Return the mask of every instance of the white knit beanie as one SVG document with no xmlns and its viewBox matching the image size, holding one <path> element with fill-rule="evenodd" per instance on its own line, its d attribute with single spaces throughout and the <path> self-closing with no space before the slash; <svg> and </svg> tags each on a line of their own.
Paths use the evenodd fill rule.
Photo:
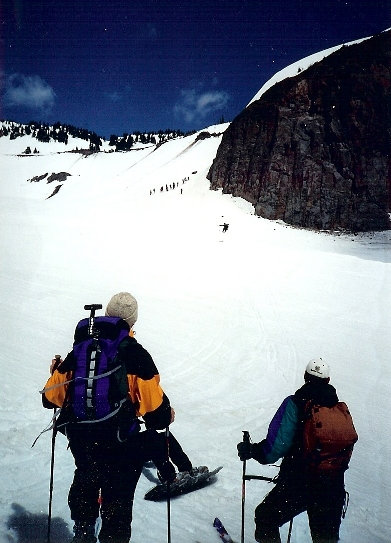
<svg viewBox="0 0 391 543">
<path fill-rule="evenodd" d="M 119 317 L 126 321 L 129 325 L 131 329 L 137 320 L 138 316 L 138 305 L 136 300 L 130 293 L 126 292 L 120 292 L 112 297 L 107 306 L 105 313 L 106 316 Z"/>
</svg>

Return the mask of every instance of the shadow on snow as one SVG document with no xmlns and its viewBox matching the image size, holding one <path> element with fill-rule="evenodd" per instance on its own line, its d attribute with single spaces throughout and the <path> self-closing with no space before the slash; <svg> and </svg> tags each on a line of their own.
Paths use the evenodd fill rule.
<svg viewBox="0 0 391 543">
<path fill-rule="evenodd" d="M 8 529 L 13 530 L 18 538 L 15 540 L 19 543 L 47 543 L 48 539 L 48 515 L 41 513 L 31 513 L 19 504 L 13 503 L 11 506 L 13 511 L 7 522 Z M 73 534 L 69 531 L 67 523 L 61 517 L 55 517 L 51 520 L 50 543 L 65 543 L 72 540 Z M 13 537 L 9 534 L 8 538 L 10 542 L 15 541 Z"/>
</svg>

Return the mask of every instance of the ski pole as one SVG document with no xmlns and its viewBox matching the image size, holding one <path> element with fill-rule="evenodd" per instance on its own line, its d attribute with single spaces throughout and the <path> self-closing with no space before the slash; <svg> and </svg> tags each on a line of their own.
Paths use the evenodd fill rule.
<svg viewBox="0 0 391 543">
<path fill-rule="evenodd" d="M 290 543 L 291 539 L 292 530 L 293 524 L 293 517 L 290 521 L 288 534 L 287 543 Z"/>
<path fill-rule="evenodd" d="M 246 470 L 246 460 L 243 460 L 242 477 L 242 498 L 241 521 L 241 543 L 244 543 L 244 528 L 245 520 L 244 516 L 245 512 L 245 492 Z M 249 432 L 247 431 L 243 431 L 243 442 L 245 443 L 249 443 L 250 439 Z"/>
<path fill-rule="evenodd" d="M 56 417 L 54 417 L 52 437 L 51 446 L 51 457 L 50 476 L 49 493 L 48 516 L 47 539 L 47 543 L 50 543 L 51 533 L 52 504 L 53 497 L 54 475 L 54 469 L 55 447 L 55 443 L 57 431 L 56 421 Z M 61 359 L 61 355 L 55 355 L 55 362 L 52 369 L 52 375 L 57 368 L 59 364 Z M 56 413 L 56 407 L 53 412 Z"/>
<path fill-rule="evenodd" d="M 56 419 L 54 422 L 52 437 L 51 460 L 50 477 L 49 496 L 48 519 L 47 542 L 50 543 L 51 529 L 52 506 L 53 492 L 54 468 L 54 460 L 55 442 L 57 430 L 56 427 Z"/>
<path fill-rule="evenodd" d="M 244 480 L 261 480 L 269 482 L 275 483 L 276 479 L 274 478 L 264 476 L 256 475 L 244 475 Z M 290 521 L 289 529 L 288 534 L 287 543 L 290 543 L 291 539 L 292 530 L 293 522 L 293 517 Z M 240 543 L 244 543 L 243 539 Z"/>
<path fill-rule="evenodd" d="M 171 510 L 170 489 L 170 483 L 171 482 L 167 481 L 167 534 L 167 543 L 171 543 Z M 167 460 L 168 462 L 170 457 L 169 436 L 170 436 L 169 427 L 167 427 L 165 431 L 166 442 L 167 454 Z"/>
</svg>

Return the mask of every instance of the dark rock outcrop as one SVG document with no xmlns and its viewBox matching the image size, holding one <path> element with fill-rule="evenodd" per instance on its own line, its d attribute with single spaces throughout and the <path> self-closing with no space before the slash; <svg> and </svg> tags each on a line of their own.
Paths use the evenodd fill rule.
<svg viewBox="0 0 391 543">
<path fill-rule="evenodd" d="M 54 181 L 63 182 L 67 180 L 67 177 L 72 175 L 66 172 L 60 172 L 58 173 L 53 173 L 47 178 L 47 182 L 48 184 L 54 182 Z"/>
<path fill-rule="evenodd" d="M 391 209 L 391 32 L 387 31 L 359 44 L 344 47 L 302 72 L 275 85 L 243 111 L 231 124 L 224 134 L 215 159 L 208 175 L 212 189 L 222 188 L 223 192 L 242 197 L 254 204 L 256 214 L 269 219 L 281 219 L 289 224 L 316 229 L 345 229 L 355 231 L 383 230 L 391 228 L 388 214 Z"/>
</svg>

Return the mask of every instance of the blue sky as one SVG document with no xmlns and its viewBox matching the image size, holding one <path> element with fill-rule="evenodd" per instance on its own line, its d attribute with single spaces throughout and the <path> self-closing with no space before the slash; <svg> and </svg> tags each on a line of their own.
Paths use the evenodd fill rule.
<svg viewBox="0 0 391 543">
<path fill-rule="evenodd" d="M 375 34 L 391 26 L 391 0 L 212 0 L 144 0 L 0 0 L 1 34 L 0 49 L 1 103 L 0 117 L 26 123 L 31 119 L 52 123 L 59 121 L 92 130 L 105 137 L 126 132 L 175 128 L 185 131 L 203 128 L 222 119 L 232 120 L 274 73 L 303 57 L 335 45 Z"/>
</svg>

